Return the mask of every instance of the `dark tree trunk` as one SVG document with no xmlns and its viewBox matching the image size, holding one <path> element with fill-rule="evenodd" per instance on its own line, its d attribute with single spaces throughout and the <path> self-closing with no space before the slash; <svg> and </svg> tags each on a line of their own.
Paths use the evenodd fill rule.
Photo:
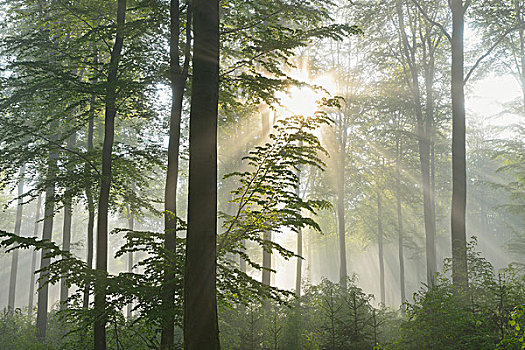
<svg viewBox="0 0 525 350">
<path fill-rule="evenodd" d="M 70 189 L 66 189 L 66 192 L 64 202 L 64 210 L 63 233 L 63 239 L 62 250 L 69 252 L 70 250 L 71 238 L 72 216 L 72 199 L 69 194 Z M 66 281 L 66 279 L 62 276 L 60 286 L 60 307 L 62 310 L 66 308 L 66 304 L 68 296 L 68 287 Z M 74 149 L 76 142 L 76 133 L 73 133 L 70 137 L 68 143 L 68 149 Z"/>
<path fill-rule="evenodd" d="M 70 250 L 71 237 L 72 215 L 72 203 L 71 198 L 65 199 L 64 208 L 63 234 L 63 239 L 62 250 L 69 252 Z M 63 276 L 60 283 L 60 309 L 63 310 L 66 308 L 66 304 L 68 296 L 68 288 L 66 280 Z"/>
<path fill-rule="evenodd" d="M 19 252 L 17 248 L 12 251 L 12 256 L 10 278 L 8 298 L 8 312 L 13 314 L 15 307 L 16 285 L 18 267 L 18 258 Z M 17 209 L 15 223 L 15 227 L 14 234 L 20 237 L 22 219 L 23 207 L 23 202 L 22 198 L 24 187 L 25 163 L 20 169 L 18 181 L 18 192 Z"/>
<path fill-rule="evenodd" d="M 212 0 L 193 0 L 194 18 L 194 46 L 192 96 L 190 117 L 189 174 L 189 188 L 187 241 L 184 286 L 184 345 L 187 350 L 219 349 L 216 289 L 216 254 L 217 216 L 217 125 L 219 70 L 219 2 Z"/>
<path fill-rule="evenodd" d="M 465 136 L 465 104 L 464 81 L 464 48 L 463 44 L 464 28 L 464 13 L 467 6 L 463 4 L 463 0 L 449 0 L 449 4 L 452 14 L 452 29 L 451 44 L 452 56 L 451 79 L 452 117 L 452 201 L 451 224 L 452 256 L 452 276 L 454 285 L 458 290 L 468 287 L 467 262 L 467 248 L 465 218 L 466 208 L 466 159 Z"/>
<path fill-rule="evenodd" d="M 105 98 L 105 124 L 104 141 L 102 153 L 102 172 L 98 205 L 97 232 L 97 244 L 96 269 L 102 273 L 107 273 L 108 249 L 108 221 L 109 201 L 112 173 L 112 150 L 114 138 L 114 134 L 115 118 L 117 110 L 116 103 L 116 92 L 118 77 L 117 73 L 123 45 L 123 39 L 126 9 L 126 0 L 118 0 L 117 17 L 117 29 L 115 42 L 111 54 Z M 95 280 L 95 310 L 94 333 L 94 346 L 95 350 L 106 350 L 106 333 L 105 331 L 106 319 L 105 309 L 106 305 L 106 286 L 105 277 Z"/>
<path fill-rule="evenodd" d="M 58 155 L 57 151 L 53 149 L 49 151 L 47 173 L 46 177 L 47 185 L 45 193 L 44 215 L 44 219 L 42 235 L 42 240 L 51 241 L 52 236 L 55 202 L 55 191 L 54 180 L 56 176 Z M 46 336 L 47 322 L 48 298 L 48 273 L 45 271 L 40 272 L 37 306 L 36 335 L 39 340 L 43 340 Z M 40 270 L 45 269 L 50 265 L 50 258 L 48 257 L 49 249 L 41 249 L 41 255 Z M 57 138 L 55 134 L 52 139 L 52 142 L 56 142 Z"/>
<path fill-rule="evenodd" d="M 135 230 L 134 229 L 134 213 L 133 213 L 128 204 L 128 229 L 131 231 Z M 128 253 L 128 272 L 131 273 L 133 272 L 133 252 L 129 252 L 131 253 Z M 127 305 L 127 309 L 126 312 L 128 320 L 132 318 L 132 313 L 133 303 L 131 302 Z"/>
<path fill-rule="evenodd" d="M 180 128 L 184 93 L 188 72 L 190 56 L 191 38 L 191 5 L 187 3 L 186 24 L 186 43 L 183 67 L 179 61 L 180 26 L 179 21 L 180 15 L 179 0 L 170 0 L 170 78 L 172 93 L 172 99 L 170 121 L 168 155 L 168 164 L 165 189 L 165 248 L 171 257 L 175 257 L 177 224 L 176 215 L 179 162 Z M 165 273 L 162 300 L 165 312 L 162 323 L 161 340 L 161 349 L 174 349 L 175 295 L 176 290 L 175 279 L 175 269 L 171 266 Z"/>
<path fill-rule="evenodd" d="M 35 290 L 34 288 L 35 284 L 35 276 L 37 256 L 37 252 L 33 247 L 31 250 L 31 260 L 30 279 L 29 288 L 28 311 L 28 316 L 31 318 L 33 311 L 34 296 Z M 39 194 L 36 206 L 35 218 L 34 231 L 33 236 L 37 238 L 38 234 L 41 206 L 42 196 L 43 195 Z"/>
<path fill-rule="evenodd" d="M 86 179 L 85 191 L 87 203 L 88 211 L 87 238 L 87 257 L 86 262 L 88 270 L 93 267 L 94 246 L 94 231 L 95 207 L 91 184 L 89 180 L 90 176 L 90 166 L 86 162 L 84 170 L 84 174 Z M 94 145 L 93 146 L 94 132 L 95 102 L 96 98 L 95 94 L 92 94 L 90 104 L 90 114 L 88 122 L 87 147 L 88 153 L 93 151 Z M 83 297 L 83 309 L 88 309 L 89 305 L 90 288 L 91 282 L 86 280 Z M 98 65 L 98 54 L 95 49 L 94 60 L 94 65 Z M 95 78 L 92 84 L 97 84 L 97 78 Z"/>
</svg>

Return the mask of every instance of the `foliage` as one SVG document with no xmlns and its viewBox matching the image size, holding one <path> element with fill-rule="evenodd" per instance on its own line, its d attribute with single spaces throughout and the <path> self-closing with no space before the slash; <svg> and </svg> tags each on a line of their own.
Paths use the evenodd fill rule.
<svg viewBox="0 0 525 350">
<path fill-rule="evenodd" d="M 468 260 L 469 264 L 469 288 L 464 291 L 457 291 L 453 286 L 449 278 L 444 275 L 439 276 L 434 287 L 430 289 L 423 289 L 414 294 L 414 304 L 407 304 L 407 319 L 401 324 L 401 334 L 391 347 L 393 349 L 417 349 L 426 348 L 461 349 L 521 349 L 521 344 L 514 335 L 514 329 L 508 324 L 514 307 L 525 303 L 525 281 L 522 275 L 511 266 L 497 274 L 491 264 L 474 251 L 475 240 L 469 244 Z M 449 261 L 446 268 L 448 274 L 451 266 Z"/>
<path fill-rule="evenodd" d="M 311 218 L 302 212 L 309 212 L 313 214 L 317 211 L 329 207 L 329 203 L 323 200 L 311 199 L 302 200 L 296 190 L 299 185 L 298 171 L 300 167 L 309 166 L 322 169 L 324 165 L 318 154 L 325 152 L 318 138 L 314 133 L 316 129 L 331 121 L 322 113 L 317 113 L 314 117 L 293 116 L 283 120 L 279 120 L 274 133 L 269 136 L 270 141 L 263 145 L 257 146 L 244 159 L 250 168 L 243 172 L 234 172 L 225 176 L 238 178 L 240 186 L 232 192 L 232 202 L 237 208 L 234 215 L 222 213 L 225 230 L 219 237 L 219 251 L 225 250 L 238 254 L 253 267 L 259 270 L 263 268 L 246 254 L 243 244 L 244 240 L 256 242 L 269 252 L 275 250 L 288 259 L 296 255 L 276 243 L 262 239 L 262 233 L 266 231 L 279 232 L 287 229 L 296 232 L 305 227 L 310 227 L 319 232 L 321 227 Z"/>
</svg>

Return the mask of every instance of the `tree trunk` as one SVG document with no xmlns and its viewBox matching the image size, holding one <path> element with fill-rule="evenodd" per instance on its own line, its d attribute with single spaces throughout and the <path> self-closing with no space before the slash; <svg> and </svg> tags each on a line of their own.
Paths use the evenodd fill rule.
<svg viewBox="0 0 525 350">
<path fill-rule="evenodd" d="M 194 41 L 193 74 L 189 145 L 189 187 L 187 241 L 184 283 L 184 345 L 186 350 L 219 349 L 216 289 L 216 271 L 217 199 L 217 127 L 219 68 L 219 2 L 212 0 L 193 0 L 194 16 Z"/>
<path fill-rule="evenodd" d="M 379 260 L 380 288 L 380 299 L 382 304 L 385 305 L 385 283 L 384 260 L 384 251 L 383 240 L 384 232 L 383 234 L 382 215 L 382 203 L 380 190 L 378 188 L 377 195 L 377 206 L 378 240 L 378 256 Z"/>
<path fill-rule="evenodd" d="M 177 219 L 176 219 L 177 193 L 179 162 L 180 128 L 184 93 L 188 72 L 190 56 L 191 38 L 191 5 L 187 3 L 186 26 L 186 44 L 183 67 L 179 63 L 179 55 L 180 29 L 179 25 L 180 13 L 178 0 L 170 0 L 170 78 L 172 94 L 172 99 L 170 121 L 168 155 L 168 164 L 165 188 L 165 248 L 169 255 L 175 258 L 176 248 Z M 161 349 L 174 349 L 175 295 L 175 269 L 171 265 L 165 273 L 162 300 L 165 312 L 163 316 L 161 335 Z"/>
<path fill-rule="evenodd" d="M 95 206 L 93 196 L 91 189 L 91 184 L 89 180 L 86 180 L 85 191 L 87 203 L 88 211 L 87 238 L 87 256 L 86 263 L 88 269 L 92 269 L 93 265 L 94 247 L 94 232 Z M 96 98 L 95 94 L 92 94 L 90 104 L 90 114 L 88 122 L 87 147 L 88 153 L 92 152 L 94 147 L 93 143 L 94 135 L 95 102 Z M 90 281 L 86 281 L 83 298 L 83 308 L 86 309 L 89 307 L 90 286 Z M 88 163 L 85 163 L 84 174 L 86 179 L 89 179 L 90 167 Z M 98 65 L 98 54 L 95 49 L 94 58 L 94 65 Z M 98 80 L 97 78 L 93 79 L 93 84 L 97 84 Z"/>
<path fill-rule="evenodd" d="M 398 139 L 396 147 L 397 154 L 396 161 L 396 204 L 397 210 L 398 232 L 398 248 L 399 270 L 400 295 L 401 297 L 401 310 L 405 311 L 406 294 L 405 285 L 404 257 L 404 243 L 403 230 L 402 209 L 401 186 L 401 176 L 400 172 L 402 151 L 402 146 Z"/>
<path fill-rule="evenodd" d="M 404 16 L 402 8 L 402 2 L 398 0 L 396 6 L 399 22 L 399 29 L 402 41 L 403 53 L 409 69 L 411 81 L 411 88 L 414 101 L 414 109 L 416 117 L 416 133 L 418 137 L 418 146 L 420 162 L 423 199 L 423 205 L 425 230 L 427 276 L 427 285 L 432 286 L 434 282 L 434 276 L 437 271 L 435 239 L 435 215 L 433 215 L 433 199 L 430 182 L 430 169 L 429 165 L 430 145 L 430 139 L 429 135 L 426 131 L 422 107 L 422 99 L 419 84 L 419 73 L 417 67 L 418 63 L 415 56 L 415 48 L 411 47 L 405 31 Z M 432 106 L 427 102 L 427 110 Z"/>
<path fill-rule="evenodd" d="M 271 285 L 272 254 L 272 252 L 263 247 L 263 259 L 262 282 L 263 284 L 268 286 Z M 260 103 L 259 110 L 261 115 L 262 127 L 262 135 L 261 139 L 263 144 L 265 142 L 269 134 L 270 130 L 270 113 L 269 108 L 265 103 Z M 270 242 L 272 241 L 272 232 L 268 230 L 263 232 L 263 241 Z"/>
<path fill-rule="evenodd" d="M 34 294 L 35 292 L 34 288 L 35 284 L 35 273 L 36 269 L 37 253 L 33 247 L 31 250 L 31 262 L 30 279 L 29 288 L 28 311 L 28 316 L 31 318 L 33 311 Z M 38 234 L 41 206 L 42 196 L 43 195 L 39 194 L 36 206 L 35 219 L 34 231 L 33 236 L 37 238 Z"/>
<path fill-rule="evenodd" d="M 12 314 L 15 308 L 16 284 L 18 268 L 18 258 L 19 252 L 17 248 L 12 251 L 12 257 L 10 278 L 8 298 L 8 312 Z M 18 192 L 17 209 L 15 223 L 15 227 L 14 234 L 20 237 L 22 219 L 23 207 L 23 202 L 22 197 L 24 190 L 24 186 L 25 164 L 20 168 L 18 183 Z"/>
<path fill-rule="evenodd" d="M 134 229 L 134 213 L 133 213 L 128 204 L 128 229 L 131 231 L 135 230 Z M 129 252 L 131 253 L 128 253 L 128 272 L 131 273 L 133 272 L 133 252 Z M 126 311 L 128 320 L 130 320 L 132 316 L 132 312 L 133 304 L 131 301 L 127 306 L 127 310 Z"/>
<path fill-rule="evenodd" d="M 49 151 L 47 173 L 46 180 L 48 184 L 45 192 L 44 219 L 42 235 L 42 239 L 51 242 L 52 236 L 54 214 L 55 202 L 55 189 L 54 182 L 57 171 L 58 152 L 53 149 Z M 48 274 L 45 270 L 40 272 L 37 306 L 36 335 L 39 340 L 43 340 L 46 336 L 47 322 L 48 298 Z M 41 249 L 41 255 L 40 270 L 47 268 L 50 264 L 49 249 Z M 56 142 L 58 136 L 54 135 L 51 142 Z"/>
<path fill-rule="evenodd" d="M 298 256 L 296 266 L 296 290 L 295 294 L 298 299 L 301 295 L 302 270 L 303 240 L 303 233 L 300 227 L 297 233 L 297 254 Z M 300 170 L 297 173 L 298 178 L 298 182 L 297 186 L 296 191 L 297 196 L 300 196 Z"/>
<path fill-rule="evenodd" d="M 97 244 L 96 269 L 101 273 L 107 273 L 108 247 L 108 221 L 109 201 L 112 173 L 112 150 L 114 138 L 114 134 L 115 118 L 117 110 L 116 103 L 116 92 L 118 77 L 117 73 L 123 45 L 123 39 L 126 9 L 126 0 L 118 0 L 117 15 L 117 29 L 115 42 L 111 54 L 105 100 L 105 124 L 104 141 L 102 153 L 102 172 L 98 205 L 97 232 Z M 105 276 L 95 280 L 95 310 L 94 333 L 94 346 L 95 350 L 106 350 L 106 335 L 105 331 L 106 319 L 105 309 L 106 303 L 106 285 Z"/>
<path fill-rule="evenodd" d="M 72 203 L 71 198 L 65 198 L 64 209 L 63 234 L 63 239 L 62 250 L 69 252 L 70 250 L 71 237 L 72 215 Z M 68 289 L 66 279 L 62 276 L 60 283 L 60 309 L 63 310 L 67 307 Z"/>
<path fill-rule="evenodd" d="M 339 249 L 339 261 L 340 265 L 339 274 L 339 281 L 345 290 L 347 286 L 347 267 L 346 248 L 345 225 L 345 208 L 344 204 L 345 190 L 345 172 L 346 150 L 346 128 L 345 117 L 341 115 L 341 122 L 339 146 L 338 175 L 337 173 L 337 208 Z"/>
<path fill-rule="evenodd" d="M 467 262 L 467 248 L 465 218 L 466 206 L 466 160 L 465 137 L 465 109 L 464 78 L 464 49 L 463 45 L 464 27 L 464 13 L 466 9 L 462 0 L 450 0 L 449 4 L 452 14 L 452 20 L 453 24 L 451 42 L 452 59 L 451 76 L 452 122 L 453 129 L 452 134 L 452 202 L 451 223 L 452 257 L 452 276 L 454 286 L 459 290 L 468 287 Z"/>
<path fill-rule="evenodd" d="M 518 30 L 519 36 L 519 46 L 520 62 L 518 65 L 519 68 L 518 71 L 520 73 L 519 78 L 521 84 L 523 109 L 524 114 L 525 116 L 525 28 L 524 15 L 525 11 L 520 1 L 515 1 L 517 16 L 519 31 Z"/>
<path fill-rule="evenodd" d="M 70 250 L 71 238 L 72 216 L 72 199 L 69 194 L 70 190 L 69 188 L 66 190 L 64 202 L 64 210 L 63 233 L 63 239 L 62 250 L 69 252 Z M 61 310 L 65 309 L 67 305 L 68 291 L 68 287 L 66 281 L 66 279 L 62 276 L 60 286 L 60 306 Z M 76 143 L 76 133 L 73 133 L 70 137 L 68 141 L 68 148 L 72 150 Z"/>
</svg>

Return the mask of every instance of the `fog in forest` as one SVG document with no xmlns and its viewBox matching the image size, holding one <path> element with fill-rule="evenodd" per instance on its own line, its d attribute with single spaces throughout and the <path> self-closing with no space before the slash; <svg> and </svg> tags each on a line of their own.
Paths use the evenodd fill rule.
<svg viewBox="0 0 525 350">
<path fill-rule="evenodd" d="M 0 2 L 0 311 L 0 349 L 22 349 L 525 349 L 525 141 L 525 2 L 521 0 L 374 0 L 358 1 L 118 0 L 112 1 L 17 0 Z"/>
</svg>

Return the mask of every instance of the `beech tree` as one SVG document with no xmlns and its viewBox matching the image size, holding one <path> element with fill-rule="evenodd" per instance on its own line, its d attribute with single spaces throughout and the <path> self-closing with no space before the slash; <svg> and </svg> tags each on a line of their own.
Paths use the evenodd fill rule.
<svg viewBox="0 0 525 350">
<path fill-rule="evenodd" d="M 219 3 L 212 0 L 198 0 L 193 2 L 194 27 L 193 75 L 192 84 L 190 126 L 188 218 L 187 241 L 184 280 L 184 349 L 220 349 L 219 342 L 216 287 L 216 272 L 217 200 L 217 123 L 219 80 Z"/>
</svg>

